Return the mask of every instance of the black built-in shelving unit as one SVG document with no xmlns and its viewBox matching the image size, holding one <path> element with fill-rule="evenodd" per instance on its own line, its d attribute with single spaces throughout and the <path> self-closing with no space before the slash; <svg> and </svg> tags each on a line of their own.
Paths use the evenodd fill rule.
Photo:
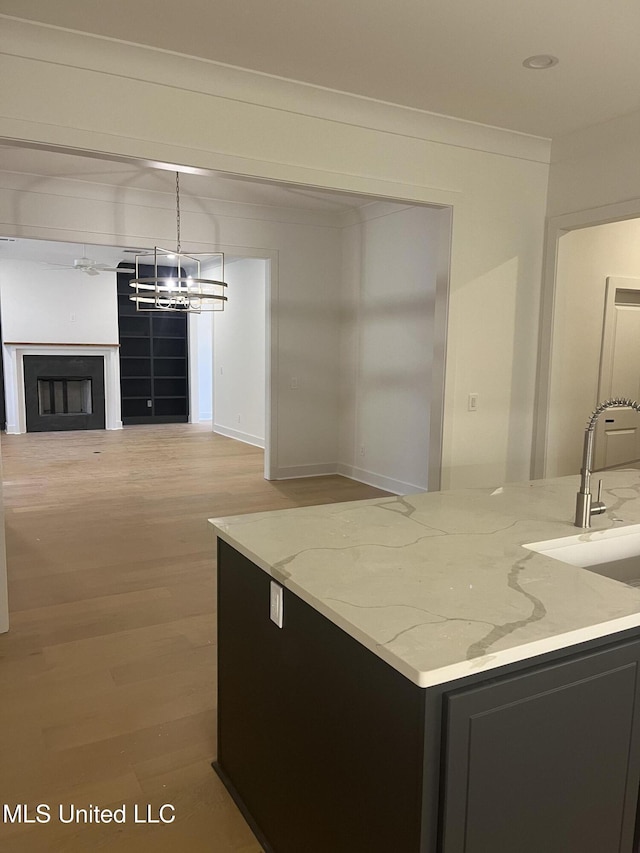
<svg viewBox="0 0 640 853">
<path fill-rule="evenodd" d="M 178 312 L 139 312 L 129 297 L 134 292 L 129 283 L 133 273 L 117 272 L 117 281 L 122 414 L 123 425 L 188 422 L 188 369 L 187 314 Z M 147 275 L 152 275 L 152 268 L 148 268 Z M 167 269 L 166 274 L 170 275 L 172 271 Z"/>
</svg>

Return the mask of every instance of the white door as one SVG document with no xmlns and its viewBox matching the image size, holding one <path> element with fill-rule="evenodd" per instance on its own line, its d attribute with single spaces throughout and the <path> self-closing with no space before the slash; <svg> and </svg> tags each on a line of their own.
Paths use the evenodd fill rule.
<svg viewBox="0 0 640 853">
<path fill-rule="evenodd" d="M 607 277 L 598 394 L 598 402 L 615 397 L 623 397 L 638 400 L 640 396 L 640 279 L 631 278 Z M 600 418 L 596 427 L 594 465 L 596 469 L 633 463 L 640 459 L 640 414 L 629 408 L 607 410 Z"/>
</svg>

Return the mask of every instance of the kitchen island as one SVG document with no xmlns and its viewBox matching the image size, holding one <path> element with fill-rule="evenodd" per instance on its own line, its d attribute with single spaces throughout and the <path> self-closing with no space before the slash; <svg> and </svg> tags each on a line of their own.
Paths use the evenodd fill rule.
<svg viewBox="0 0 640 853">
<path fill-rule="evenodd" d="M 219 747 L 215 766 L 268 852 L 281 853 L 590 853 L 630 853 L 634 847 L 640 764 L 639 664 L 640 658 L 640 590 L 524 548 L 529 543 L 571 536 L 577 477 L 502 486 L 388 498 L 211 520 L 218 538 L 219 640 Z M 583 536 L 593 538 L 601 530 L 640 522 L 640 471 L 606 473 L 603 497 L 609 508 Z"/>
</svg>

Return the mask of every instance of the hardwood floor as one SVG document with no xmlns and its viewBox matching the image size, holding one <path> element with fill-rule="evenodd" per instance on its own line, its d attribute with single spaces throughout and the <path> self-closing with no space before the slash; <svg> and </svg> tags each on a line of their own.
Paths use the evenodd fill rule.
<svg viewBox="0 0 640 853">
<path fill-rule="evenodd" d="M 386 493 L 337 476 L 269 483 L 262 478 L 263 451 L 211 433 L 208 426 L 173 425 L 133 427 L 117 432 L 36 433 L 1 437 L 11 622 L 9 634 L 0 635 L 0 807 L 28 803 L 31 820 L 39 803 L 51 806 L 50 823 L 12 823 L 0 814 L 0 850 L 4 853 L 83 853 L 90 851 L 177 853 L 259 853 L 260 847 L 209 764 L 216 754 L 214 538 L 207 517 L 375 497 Z M 68 818 L 71 807 L 126 808 L 126 823 L 60 823 L 58 808 Z M 173 824 L 134 824 L 134 804 L 146 818 L 149 803 L 154 817 L 165 802 L 176 808 Z"/>
</svg>

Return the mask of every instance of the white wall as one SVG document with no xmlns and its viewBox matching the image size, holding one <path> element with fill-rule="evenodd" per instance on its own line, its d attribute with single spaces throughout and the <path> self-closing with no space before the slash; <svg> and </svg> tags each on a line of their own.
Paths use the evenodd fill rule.
<svg viewBox="0 0 640 853">
<path fill-rule="evenodd" d="M 96 276 L 89 276 L 79 271 L 50 269 L 36 262 L 3 259 L 0 263 L 0 297 L 3 341 L 12 342 L 63 343 L 97 343 L 113 345 L 119 343 L 115 273 L 101 273 Z"/>
<path fill-rule="evenodd" d="M 340 454 L 341 471 L 349 475 L 381 487 L 404 493 L 428 489 L 428 460 L 434 330 L 433 326 L 438 253 L 437 210 L 413 207 L 400 210 L 378 203 L 363 209 L 364 221 L 348 225 L 343 230 L 343 278 L 346 300 L 343 331 Z"/>
<path fill-rule="evenodd" d="M 552 159 L 549 180 L 548 215 L 553 217 L 572 212 L 604 207 L 640 198 L 640 171 L 638 167 L 638 140 L 640 136 L 640 111 L 638 111 L 553 140 Z M 640 205 L 636 205 L 636 212 L 640 212 Z"/>
<path fill-rule="evenodd" d="M 528 477 L 534 406 L 538 308 L 549 149 L 548 141 L 347 95 L 181 56 L 5 18 L 0 29 L 0 74 L 15 85 L 0 87 L 0 137 L 232 172 L 244 175 L 453 207 L 452 263 L 443 448 L 443 487 L 491 484 Z M 338 367 L 331 356 L 338 344 L 330 317 L 335 265 L 323 263 L 326 251 L 310 248 L 302 233 L 302 250 L 312 257 L 306 267 L 280 253 L 280 350 L 282 362 L 277 397 L 282 423 L 292 425 L 281 436 L 279 465 L 291 471 L 310 461 L 318 473 L 326 459 L 336 458 L 335 438 L 325 425 L 336 418 L 335 376 Z M 158 225 L 125 203 L 131 195 L 123 191 L 106 208 L 100 195 L 89 204 L 71 207 L 61 195 L 37 209 L 38 193 L 18 191 L 1 199 L 0 222 L 17 226 L 4 232 L 83 241 L 78 232 L 92 232 L 88 242 L 123 244 L 123 234 L 140 240 Z M 285 380 L 304 360 L 319 383 L 312 407 L 305 410 L 306 395 L 291 396 Z M 193 240 L 222 240 L 215 218 L 203 216 Z M 186 135 L 179 123 L 166 122 L 167 115 L 186 114 L 197 116 Z M 253 245 L 278 246 L 275 223 Z M 480 411 L 467 413 L 467 393 L 480 392 Z M 46 214 L 56 203 L 68 210 L 60 219 Z M 225 239 L 233 244 L 233 225 L 226 222 Z M 170 213 L 163 233 L 172 236 Z"/>
<path fill-rule="evenodd" d="M 225 279 L 228 285 L 228 301 L 223 312 L 215 312 L 214 317 L 213 350 L 214 354 L 214 431 L 264 448 L 265 432 L 265 338 L 266 316 L 266 261 L 258 259 L 241 259 L 225 265 Z"/>
<path fill-rule="evenodd" d="M 640 277 L 640 220 L 628 220 L 569 232 L 560 238 L 558 259 L 555 313 L 554 317 L 547 464 L 546 477 L 580 473 L 584 429 L 589 415 L 596 405 L 606 280 L 608 276 Z"/>
<path fill-rule="evenodd" d="M 482 486 L 529 479 L 534 405 L 543 232 L 546 185 L 531 181 L 514 161 L 500 164 L 498 171 L 480 169 L 474 177 L 469 211 L 453 208 L 452 276 L 447 349 L 447 392 L 445 397 L 443 486 Z M 468 394 L 478 393 L 478 411 L 468 411 Z"/>
<path fill-rule="evenodd" d="M 212 372 L 213 356 L 213 312 L 204 312 L 200 314 L 188 314 L 189 371 L 189 422 L 194 423 L 211 421 L 213 409 L 213 376 Z"/>
</svg>

